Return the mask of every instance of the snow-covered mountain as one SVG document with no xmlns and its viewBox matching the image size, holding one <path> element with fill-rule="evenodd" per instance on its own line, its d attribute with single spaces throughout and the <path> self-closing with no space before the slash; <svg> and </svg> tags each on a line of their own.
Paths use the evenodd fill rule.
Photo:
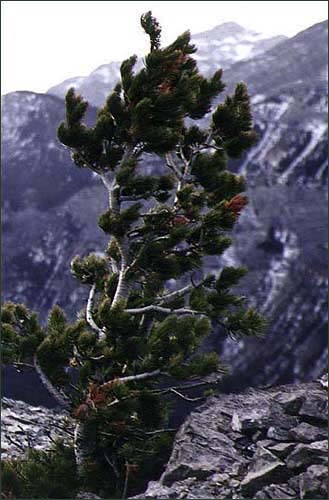
<svg viewBox="0 0 329 500">
<path fill-rule="evenodd" d="M 205 74 L 214 71 L 220 67 L 224 69 L 238 61 L 247 59 L 265 51 L 287 38 L 282 35 L 275 36 L 269 38 L 264 35 L 246 29 L 235 23 L 224 23 L 210 30 L 192 36 L 192 40 L 198 49 L 195 58 L 198 62 L 201 71 Z M 121 62 L 110 62 L 112 63 L 102 65 L 95 70 L 88 76 L 72 78 L 50 88 L 47 93 L 60 97 L 64 97 L 69 88 L 73 87 L 79 90 L 91 104 L 97 107 L 103 105 L 110 89 L 116 84 L 120 77 L 120 66 Z M 136 64 L 136 68 L 140 68 L 143 64 L 141 56 Z"/>
<path fill-rule="evenodd" d="M 250 205 L 237 228 L 234 245 L 225 256 L 226 262 L 247 265 L 250 271 L 243 284 L 244 291 L 268 317 L 270 325 L 266 338 L 261 342 L 247 341 L 236 345 L 229 342 L 216 344 L 237 377 L 249 384 L 284 382 L 309 379 L 320 374 L 325 364 L 327 310 L 326 303 L 326 235 L 327 204 L 326 193 L 327 159 L 326 137 L 327 125 L 326 101 L 327 91 L 327 22 L 322 22 L 248 60 L 234 62 L 223 72 L 229 91 L 236 82 L 244 79 L 251 93 L 256 126 L 260 138 L 258 144 L 242 159 L 231 164 L 233 170 L 245 173 L 248 178 Z M 64 114 L 63 98 L 26 92 L 15 92 L 3 97 L 3 290 L 5 298 L 25 303 L 44 318 L 52 304 L 59 303 L 71 317 L 84 303 L 87 291 L 70 276 L 69 263 L 74 255 L 101 250 L 107 241 L 95 222 L 106 205 L 106 194 L 100 184 L 87 172 L 73 166 L 67 151 L 56 142 L 56 129 Z M 99 79 L 98 98 L 111 90 L 111 79 L 108 75 L 109 65 L 104 65 L 91 74 Z M 92 91 L 90 76 L 79 82 L 81 93 Z M 221 48 L 209 42 L 209 61 L 214 60 L 214 51 Z M 208 266 L 222 265 L 217 261 L 209 260 Z M 60 97 L 65 94 L 64 84 L 58 90 Z M 89 121 L 97 111 L 90 107 Z"/>
<path fill-rule="evenodd" d="M 219 67 L 226 69 L 234 63 L 243 60 L 249 59 L 270 49 L 287 38 L 282 35 L 271 37 L 246 29 L 235 23 L 231 22 L 227 22 L 207 31 L 193 35 L 192 40 L 198 49 L 195 58 L 198 62 L 200 70 L 206 75 L 214 71 Z"/>
</svg>

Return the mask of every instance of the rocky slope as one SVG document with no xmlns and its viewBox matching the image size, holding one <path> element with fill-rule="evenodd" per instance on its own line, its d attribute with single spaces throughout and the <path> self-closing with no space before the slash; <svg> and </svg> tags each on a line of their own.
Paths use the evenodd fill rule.
<svg viewBox="0 0 329 500">
<path fill-rule="evenodd" d="M 269 390 L 250 390 L 240 395 L 221 395 L 211 398 L 201 407 L 190 415 L 177 434 L 172 454 L 165 471 L 158 482 L 150 482 L 146 492 L 134 498 L 186 498 L 190 499 L 231 498 L 252 498 L 257 499 L 278 498 L 282 499 L 327 498 L 327 393 L 319 383 L 275 387 Z"/>
<path fill-rule="evenodd" d="M 59 123 L 64 117 L 63 101 L 53 96 L 20 91 L 8 94 L 2 98 L 2 158 L 4 163 L 3 182 L 4 203 L 6 208 L 15 212 L 33 208 L 43 211 L 55 206 L 62 204 L 80 189 L 90 183 L 90 174 L 81 170 L 73 169 L 69 154 L 57 141 L 56 132 Z"/>
<path fill-rule="evenodd" d="M 227 389 L 236 389 L 243 385 L 268 384 L 310 380 L 322 374 L 326 357 L 326 236 L 327 204 L 325 182 L 327 171 L 326 132 L 326 103 L 327 22 L 323 22 L 249 60 L 231 65 L 224 73 L 224 79 L 230 86 L 241 79 L 246 81 L 251 92 L 256 125 L 260 138 L 258 145 L 242 161 L 232 162 L 231 169 L 248 174 L 250 204 L 237 228 L 234 245 L 221 260 L 211 259 L 207 261 L 207 268 L 218 269 L 225 264 L 244 264 L 250 269 L 241 289 L 269 319 L 268 335 L 263 341 L 243 340 L 238 343 L 223 340 L 222 332 L 214 332 L 204 348 L 215 347 L 232 370 L 233 376 L 227 383 Z M 50 307 L 57 302 L 72 318 L 86 301 L 87 290 L 77 284 L 70 274 L 69 263 L 74 255 L 103 250 L 106 241 L 96 222 L 106 205 L 106 195 L 101 185 L 87 172 L 72 165 L 67 151 L 56 142 L 55 130 L 64 115 L 64 102 L 56 97 L 25 92 L 15 92 L 3 98 L 3 286 L 4 298 L 26 303 L 44 319 Z M 89 120 L 96 112 L 91 108 Z"/>
<path fill-rule="evenodd" d="M 241 394 L 221 394 L 210 398 L 190 415 L 177 433 L 171 457 L 160 480 L 150 482 L 146 492 L 134 498 L 209 498 L 289 498 L 293 499 L 314 498 L 323 499 L 327 497 L 327 389 L 318 381 L 313 383 L 277 387 L 265 390 L 250 390 Z M 69 442 L 72 437 L 72 423 L 65 413 L 55 409 L 52 410 L 2 398 L 2 458 L 14 458 L 24 455 L 24 450 L 29 446 L 47 450 L 53 438 L 60 436 Z M 85 495 L 81 493 L 78 498 L 100 498 Z"/>
<path fill-rule="evenodd" d="M 239 167 L 242 172 L 249 172 L 253 177 L 262 176 L 264 181 L 270 185 L 274 183 L 292 185 L 325 183 L 327 174 L 326 136 L 327 132 L 327 61 L 328 21 L 317 24 L 249 61 L 234 64 L 224 75 L 230 89 L 238 81 L 245 81 L 252 96 L 253 111 L 260 139 L 256 147 L 252 149 Z"/>
<path fill-rule="evenodd" d="M 79 228 L 75 226 L 72 216 L 67 207 L 71 198 L 79 195 L 80 190 L 93 187 L 95 182 L 90 173 L 81 169 L 73 168 L 69 153 L 59 143 L 56 138 L 56 130 L 65 113 L 63 101 L 53 96 L 24 92 L 16 92 L 4 96 L 2 102 L 2 156 L 3 168 L 2 179 L 3 205 L 2 218 L 3 242 L 2 288 L 6 298 L 32 306 L 44 316 L 61 292 L 60 276 L 67 267 L 68 260 L 63 263 L 65 247 L 69 246 L 72 253 L 75 251 L 73 243 L 78 241 Z M 92 120 L 95 113 L 91 108 L 87 119 Z M 52 286 L 57 277 L 57 292 Z"/>
<path fill-rule="evenodd" d="M 1 454 L 2 460 L 21 457 L 29 447 L 39 450 L 49 449 L 52 443 L 55 438 L 61 438 L 67 440 L 72 439 L 74 428 L 68 416 L 60 409 L 51 409 L 40 406 L 32 406 L 21 401 L 5 398 L 2 398 L 1 419 Z"/>
</svg>

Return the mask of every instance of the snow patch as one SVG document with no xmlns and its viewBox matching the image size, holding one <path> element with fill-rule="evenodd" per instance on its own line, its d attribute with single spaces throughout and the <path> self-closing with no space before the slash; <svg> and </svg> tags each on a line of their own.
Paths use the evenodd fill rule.
<svg viewBox="0 0 329 500">
<path fill-rule="evenodd" d="M 251 99 L 251 103 L 254 105 L 258 104 L 266 100 L 266 96 L 262 94 L 255 94 Z"/>
<path fill-rule="evenodd" d="M 298 165 L 302 163 L 318 144 L 320 140 L 327 130 L 327 123 L 316 122 L 312 121 L 306 129 L 311 133 L 311 139 L 303 150 L 300 155 L 295 158 L 286 170 L 278 179 L 278 184 L 285 184 L 290 176 Z"/>
<path fill-rule="evenodd" d="M 285 96 L 280 103 L 267 102 L 259 105 L 266 117 L 268 124 L 267 128 L 261 140 L 257 144 L 256 146 L 249 151 L 245 160 L 241 166 L 239 171 L 240 175 L 246 175 L 248 169 L 248 165 L 253 162 L 257 158 L 258 162 L 264 161 L 270 149 L 276 142 L 278 137 L 279 132 L 278 122 L 287 110 L 292 102 L 293 98 Z"/>
<path fill-rule="evenodd" d="M 298 246 L 297 236 L 293 233 L 286 230 L 282 230 L 276 229 L 274 234 L 276 239 L 282 243 L 284 247 L 283 254 L 278 258 L 274 257 L 271 261 L 271 267 L 266 277 L 265 282 L 269 289 L 267 293 L 267 297 L 261 308 L 261 312 L 268 315 L 272 312 L 272 308 L 277 302 L 277 298 L 283 290 L 291 265 L 298 257 L 300 252 Z"/>
</svg>

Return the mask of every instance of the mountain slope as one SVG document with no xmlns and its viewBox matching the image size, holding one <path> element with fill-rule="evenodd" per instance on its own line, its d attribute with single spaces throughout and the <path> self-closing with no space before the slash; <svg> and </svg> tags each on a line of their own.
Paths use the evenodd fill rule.
<svg viewBox="0 0 329 500">
<path fill-rule="evenodd" d="M 229 89 L 238 81 L 245 81 L 252 96 L 253 112 L 260 139 L 256 147 L 251 150 L 239 167 L 242 173 L 249 171 L 251 175 L 265 176 L 268 183 L 292 184 L 296 182 L 304 184 L 325 184 L 327 176 L 327 97 L 328 23 L 325 21 L 314 26 L 251 60 L 235 64 L 224 73 Z"/>
<path fill-rule="evenodd" d="M 4 201 L 7 208 L 15 211 L 26 207 L 30 208 L 35 207 L 42 210 L 62 203 L 81 188 L 87 185 L 91 181 L 89 172 L 72 169 L 72 163 L 69 154 L 57 140 L 56 135 L 57 126 L 64 117 L 63 101 L 53 96 L 26 92 L 15 92 L 5 95 L 2 99 L 2 159 L 4 167 L 3 182 Z"/>
<path fill-rule="evenodd" d="M 252 94 L 261 93 L 266 91 L 267 95 L 280 92 L 284 88 L 289 88 L 293 89 L 295 85 L 305 85 L 309 84 L 316 85 L 327 80 L 328 26 L 328 21 L 323 21 L 299 33 L 295 36 L 278 44 L 269 50 L 253 58 L 252 61 L 241 61 L 237 63 L 225 73 L 227 82 L 232 83 L 234 79 L 247 81 L 249 85 L 249 89 Z"/>
<path fill-rule="evenodd" d="M 193 35 L 192 40 L 197 47 L 196 59 L 201 70 L 206 75 L 214 71 L 219 67 L 225 69 L 238 61 L 252 58 L 257 55 L 262 53 L 286 39 L 284 35 L 279 35 L 272 37 L 266 37 L 265 35 L 248 30 L 233 22 L 227 22 L 207 31 Z"/>
</svg>

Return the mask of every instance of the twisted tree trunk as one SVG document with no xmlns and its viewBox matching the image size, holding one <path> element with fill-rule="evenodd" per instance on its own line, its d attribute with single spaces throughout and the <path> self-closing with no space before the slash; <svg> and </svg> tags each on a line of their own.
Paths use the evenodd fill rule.
<svg viewBox="0 0 329 500">
<path fill-rule="evenodd" d="M 90 425 L 87 421 L 79 421 L 76 425 L 74 435 L 74 450 L 75 458 L 77 469 L 78 476 L 82 478 L 85 473 L 85 468 L 86 464 L 94 459 L 94 454 L 96 450 L 96 439 L 97 431 L 95 427 Z"/>
</svg>

